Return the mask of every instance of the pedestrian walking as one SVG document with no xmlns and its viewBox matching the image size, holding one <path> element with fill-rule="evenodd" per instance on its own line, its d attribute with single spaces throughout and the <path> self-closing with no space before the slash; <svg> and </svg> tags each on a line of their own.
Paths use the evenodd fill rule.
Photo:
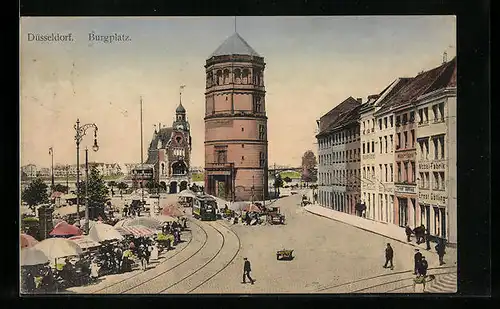
<svg viewBox="0 0 500 309">
<path fill-rule="evenodd" d="M 388 263 L 390 262 L 390 266 L 391 270 L 394 268 L 393 263 L 393 250 L 390 244 L 388 243 L 387 242 L 387 246 L 385 250 L 385 258 L 386 260 L 384 265 L 383 268 L 387 268 L 388 267 Z"/>
<path fill-rule="evenodd" d="M 426 277 L 427 275 L 428 264 L 425 258 L 425 256 L 422 256 L 422 258 L 420 264 L 418 268 L 418 273 L 421 277 L 422 276 Z"/>
<path fill-rule="evenodd" d="M 431 250 L 430 244 L 430 240 L 431 234 L 430 236 L 430 232 L 426 227 L 425 232 L 425 236 L 426 246 L 426 250 Z"/>
<path fill-rule="evenodd" d="M 445 244 L 443 239 L 439 239 L 438 242 L 438 243 L 435 247 L 436 252 L 438 253 L 440 266 L 446 263 L 444 261 L 443 259 L 446 252 L 445 251 Z"/>
<path fill-rule="evenodd" d="M 250 261 L 246 258 L 244 258 L 244 265 L 243 282 L 241 283 L 246 283 L 247 276 L 250 281 L 253 285 L 255 280 L 251 278 L 250 274 L 251 270 L 251 266 Z"/>
<path fill-rule="evenodd" d="M 419 250 L 420 249 L 415 249 L 414 262 L 414 274 L 417 275 L 418 271 L 419 268 L 421 264 L 422 258 L 423 257 Z"/>
<path fill-rule="evenodd" d="M 410 228 L 408 224 L 406 224 L 405 231 L 407 237 L 407 241 L 410 242 L 411 242 L 411 238 L 410 238 L 412 233 L 413 233 L 412 229 Z"/>
</svg>

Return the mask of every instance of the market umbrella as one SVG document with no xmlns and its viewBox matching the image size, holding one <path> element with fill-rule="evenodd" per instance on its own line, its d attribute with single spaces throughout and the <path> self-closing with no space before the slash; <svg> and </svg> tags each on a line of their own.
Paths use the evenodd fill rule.
<svg viewBox="0 0 500 309">
<path fill-rule="evenodd" d="M 157 219 L 153 217 L 138 217 L 131 219 L 124 224 L 124 228 L 126 226 L 132 226 L 141 225 L 149 228 L 156 229 L 161 227 L 162 226 L 162 222 Z"/>
<path fill-rule="evenodd" d="M 130 232 L 133 236 L 138 237 L 149 237 L 154 235 L 158 233 L 153 229 L 143 226 L 139 225 L 135 225 L 133 226 L 126 226 L 118 228 L 127 232 Z"/>
<path fill-rule="evenodd" d="M 95 224 L 99 224 L 103 222 L 101 221 L 99 221 L 89 220 L 89 229 L 91 229 Z M 85 219 L 80 219 L 79 225 L 83 228 L 85 224 Z"/>
<path fill-rule="evenodd" d="M 128 236 L 134 235 L 133 234 L 133 233 L 126 229 L 123 228 L 125 227 L 115 227 L 115 228 L 123 237 Z"/>
<path fill-rule="evenodd" d="M 255 212 L 260 213 L 261 211 L 261 209 L 257 206 L 253 204 L 250 204 L 246 206 L 242 209 L 245 211 L 250 212 Z"/>
<path fill-rule="evenodd" d="M 55 260 L 55 259 L 64 257 L 73 256 L 77 256 L 83 253 L 81 248 L 73 241 L 63 238 L 49 238 L 40 242 L 33 247 L 32 248 L 38 249 L 44 252 L 47 257 L 51 260 Z"/>
<path fill-rule="evenodd" d="M 118 227 L 122 227 L 127 225 L 127 223 L 132 219 L 126 219 L 119 221 L 113 226 Z"/>
<path fill-rule="evenodd" d="M 101 242 L 109 240 L 123 240 L 123 236 L 112 226 L 107 224 L 101 223 L 103 224 L 95 224 L 90 230 L 88 236 L 94 240 L 94 241 Z"/>
<path fill-rule="evenodd" d="M 78 236 L 74 236 L 67 239 L 73 241 L 81 248 L 84 249 L 94 248 L 97 247 L 101 245 L 100 243 L 93 240 L 93 239 L 88 236 L 84 235 L 80 235 Z"/>
<path fill-rule="evenodd" d="M 178 196 L 181 197 L 196 197 L 196 193 L 191 190 L 187 189 L 186 189 L 182 191 L 181 191 Z"/>
<path fill-rule="evenodd" d="M 41 250 L 36 248 L 30 247 L 32 248 L 25 248 L 21 250 L 21 254 L 20 255 L 21 259 L 20 264 L 22 266 L 27 266 L 40 265 L 44 264 L 49 263 L 49 257 Z"/>
<path fill-rule="evenodd" d="M 64 221 L 62 221 L 57 224 L 49 234 L 49 235 L 54 236 L 70 236 L 81 235 L 83 232 L 77 227 L 73 225 L 71 225 Z"/>
<path fill-rule="evenodd" d="M 161 215 L 164 215 L 174 217 L 179 217 L 184 216 L 184 212 L 179 209 L 175 206 L 174 205 L 171 205 L 164 207 L 161 212 Z"/>
<path fill-rule="evenodd" d="M 168 222 L 176 222 L 179 220 L 175 218 L 167 215 L 159 215 L 157 216 L 151 217 L 163 223 Z"/>
<path fill-rule="evenodd" d="M 235 211 L 239 211 L 245 209 L 243 208 L 248 207 L 249 203 L 247 202 L 234 202 L 230 204 L 229 203 L 228 208 Z"/>
<path fill-rule="evenodd" d="M 26 234 L 21 234 L 20 237 L 20 242 L 21 248 L 25 248 L 32 247 L 36 244 L 38 243 L 38 242 L 35 238 L 30 235 Z"/>
</svg>

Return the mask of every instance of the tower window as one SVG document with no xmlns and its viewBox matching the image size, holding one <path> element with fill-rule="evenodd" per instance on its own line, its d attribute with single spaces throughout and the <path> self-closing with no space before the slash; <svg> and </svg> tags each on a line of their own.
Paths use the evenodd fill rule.
<svg viewBox="0 0 500 309">
<path fill-rule="evenodd" d="M 241 146 L 243 149 L 245 145 L 243 144 Z"/>
<path fill-rule="evenodd" d="M 265 140 L 265 126 L 263 125 L 259 125 L 259 139 L 261 140 Z"/>
<path fill-rule="evenodd" d="M 241 160 L 244 160 L 244 156 L 243 157 L 242 155 Z"/>
<path fill-rule="evenodd" d="M 242 126 L 241 131 L 244 132 L 244 127 L 243 128 Z"/>
</svg>

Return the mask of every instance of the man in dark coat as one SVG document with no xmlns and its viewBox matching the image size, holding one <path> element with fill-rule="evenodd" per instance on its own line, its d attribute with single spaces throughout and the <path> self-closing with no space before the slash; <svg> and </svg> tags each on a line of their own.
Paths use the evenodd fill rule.
<svg viewBox="0 0 500 309">
<path fill-rule="evenodd" d="M 393 250 L 390 244 L 388 243 L 387 242 L 387 246 L 385 250 L 385 256 L 386 260 L 384 266 L 382 267 L 387 268 L 388 266 L 389 261 L 390 263 L 390 268 L 392 269 L 394 268 L 393 263 Z"/>
<path fill-rule="evenodd" d="M 416 275 L 421 264 L 422 259 L 422 255 L 419 250 L 420 249 L 415 249 L 416 252 L 414 256 L 414 274 Z"/>
<path fill-rule="evenodd" d="M 419 244 L 422 243 L 424 238 L 424 233 L 425 229 L 422 224 L 421 226 L 419 226 L 414 229 L 414 233 L 416 237 L 416 241 L 418 245 Z"/>
<path fill-rule="evenodd" d="M 410 242 L 411 242 L 411 238 L 410 240 L 411 235 L 413 232 L 411 228 L 410 228 L 408 224 L 407 224 L 405 228 L 405 232 L 407 237 L 407 241 Z"/>
<path fill-rule="evenodd" d="M 439 238 L 438 243 L 435 247 L 436 252 L 438 253 L 440 266 L 446 263 L 443 260 L 445 253 L 445 245 L 443 240 Z"/>
<path fill-rule="evenodd" d="M 428 264 L 425 258 L 426 257 L 422 257 L 422 259 L 419 266 L 418 270 L 418 274 L 425 277 L 427 274 Z"/>
<path fill-rule="evenodd" d="M 254 284 L 254 280 L 252 279 L 250 275 L 251 269 L 251 265 L 247 258 L 244 258 L 244 265 L 243 282 L 241 283 L 246 283 L 246 278 L 247 276 L 251 283 L 252 284 Z"/>
</svg>

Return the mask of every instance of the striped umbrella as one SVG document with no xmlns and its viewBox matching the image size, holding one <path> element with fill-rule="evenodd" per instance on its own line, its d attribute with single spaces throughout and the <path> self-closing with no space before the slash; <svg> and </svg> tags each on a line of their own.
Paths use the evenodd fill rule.
<svg viewBox="0 0 500 309">
<path fill-rule="evenodd" d="M 134 235 L 130 231 L 126 229 L 125 230 L 123 226 L 116 227 L 115 225 L 115 228 L 123 237 L 131 235 Z"/>
<path fill-rule="evenodd" d="M 82 231 L 77 227 L 73 225 L 71 225 L 64 221 L 62 221 L 57 224 L 49 234 L 49 235 L 54 236 L 68 236 L 81 235 Z"/>
<path fill-rule="evenodd" d="M 26 248 L 31 247 L 38 243 L 38 241 L 33 237 L 27 234 L 21 234 L 20 236 L 20 240 L 21 248 Z"/>
<path fill-rule="evenodd" d="M 79 248 L 86 249 L 93 248 L 97 247 L 101 245 L 100 243 L 95 241 L 89 237 L 84 235 L 80 235 L 78 236 L 74 236 L 67 239 L 73 241 L 81 247 Z"/>
<path fill-rule="evenodd" d="M 133 236 L 138 237 L 149 237 L 155 235 L 157 232 L 153 229 L 143 226 L 139 225 L 136 225 L 132 226 L 126 226 L 119 228 L 122 229 L 125 231 L 130 232 Z"/>
</svg>

